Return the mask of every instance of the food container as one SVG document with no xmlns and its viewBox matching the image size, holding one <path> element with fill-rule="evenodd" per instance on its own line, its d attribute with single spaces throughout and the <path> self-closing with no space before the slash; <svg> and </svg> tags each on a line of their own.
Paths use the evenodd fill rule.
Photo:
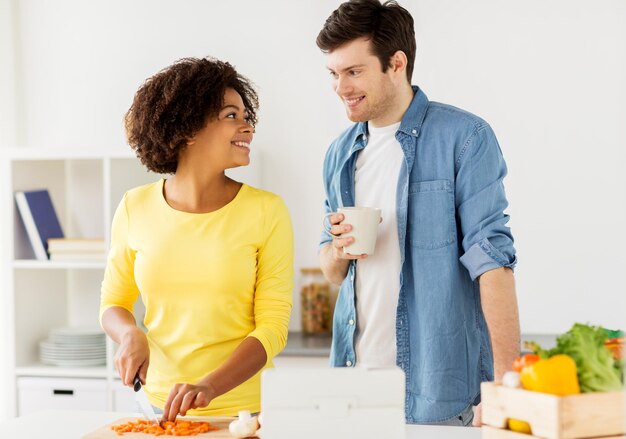
<svg viewBox="0 0 626 439">
<path fill-rule="evenodd" d="M 323 275 L 321 269 L 317 268 L 302 268 L 301 306 L 301 320 L 303 333 L 314 334 L 330 333 L 331 329 L 331 291 L 329 283 Z"/>
<path fill-rule="evenodd" d="M 516 388 L 508 388 L 492 382 L 481 384 L 482 416 L 482 439 L 520 439 L 543 438 L 549 439 L 606 438 L 615 439 L 626 438 L 626 398 L 624 392 L 586 393 L 564 396 L 559 396 Z M 533 433 L 529 435 L 507 430 L 507 421 L 510 418 L 522 420 L 530 424 Z"/>
</svg>

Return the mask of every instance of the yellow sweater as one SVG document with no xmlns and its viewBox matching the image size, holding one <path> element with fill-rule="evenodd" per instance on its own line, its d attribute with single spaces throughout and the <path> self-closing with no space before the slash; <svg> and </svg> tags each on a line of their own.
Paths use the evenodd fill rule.
<svg viewBox="0 0 626 439">
<path fill-rule="evenodd" d="M 217 211 L 199 214 L 177 211 L 169 206 L 163 196 L 163 180 L 128 191 L 120 203 L 113 219 L 111 234 L 111 247 L 101 292 L 100 319 L 105 310 L 113 306 L 120 306 L 131 312 L 139 293 L 146 307 L 145 322 L 150 351 L 150 360 L 145 389 L 151 404 L 162 408 L 173 385 L 177 383 L 195 383 L 225 362 L 240 343 L 248 336 L 256 337 L 266 350 L 268 361 L 265 367 L 273 367 L 271 359 L 285 347 L 292 300 L 293 278 L 293 234 L 288 210 L 280 198 L 274 194 L 245 185 L 231 202 Z M 236 415 L 239 410 L 260 411 L 260 377 L 260 373 L 211 402 L 207 408 L 191 411 L 189 415 Z"/>
</svg>

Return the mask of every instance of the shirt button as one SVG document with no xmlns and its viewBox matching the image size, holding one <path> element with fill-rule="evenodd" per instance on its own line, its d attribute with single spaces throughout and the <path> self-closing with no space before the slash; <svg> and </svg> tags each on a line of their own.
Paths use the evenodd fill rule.
<svg viewBox="0 0 626 439">
<path fill-rule="evenodd" d="M 354 325 L 354 320 L 352 319 L 350 319 L 348 323 L 350 324 L 348 325 Z"/>
<path fill-rule="evenodd" d="M 415 129 L 413 129 L 412 132 L 413 134 L 417 134 L 417 130 Z"/>
<path fill-rule="evenodd" d="M 352 362 L 349 360 L 346 361 L 346 366 L 350 367 L 351 365 L 352 367 Z"/>
</svg>

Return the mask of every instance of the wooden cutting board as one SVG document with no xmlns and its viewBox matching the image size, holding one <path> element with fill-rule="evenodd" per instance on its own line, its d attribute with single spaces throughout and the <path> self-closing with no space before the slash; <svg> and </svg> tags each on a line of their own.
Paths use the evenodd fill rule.
<svg viewBox="0 0 626 439">
<path fill-rule="evenodd" d="M 137 421 L 138 417 L 126 417 L 118 420 L 86 435 L 81 439 L 148 439 L 156 436 L 151 434 L 139 433 L 126 433 L 121 436 L 111 429 L 111 425 L 116 425 L 125 423 L 131 421 Z M 187 417 L 179 419 L 208 422 L 213 426 L 218 427 L 221 429 L 193 436 L 187 436 L 190 438 L 195 438 L 200 439 L 204 438 L 217 439 L 233 439 L 228 429 L 229 424 L 235 418 L 227 417 Z M 161 438 L 169 438 L 174 436 L 158 436 Z"/>
</svg>

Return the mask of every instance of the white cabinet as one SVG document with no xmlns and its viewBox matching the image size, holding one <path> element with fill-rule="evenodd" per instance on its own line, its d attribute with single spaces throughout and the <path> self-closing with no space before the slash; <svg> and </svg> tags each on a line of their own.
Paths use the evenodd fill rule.
<svg viewBox="0 0 626 439">
<path fill-rule="evenodd" d="M 18 395 L 18 411 L 21 416 L 52 408 L 59 410 L 82 410 L 107 411 L 107 394 L 106 390 L 107 384 L 105 379 L 78 379 L 56 378 L 24 377 L 18 377 L 17 381 Z"/>
<path fill-rule="evenodd" d="M 42 365 L 39 361 L 38 344 L 55 327 L 97 327 L 101 284 L 106 261 L 37 261 L 14 202 L 14 191 L 48 189 L 66 237 L 103 238 L 108 244 L 112 217 L 124 192 L 132 187 L 157 180 L 160 176 L 147 172 L 130 150 L 104 153 L 48 150 L 30 148 L 0 149 L 2 161 L 0 172 L 0 212 L 2 216 L 0 234 L 0 343 L 2 347 L 0 372 L 0 397 L 9 417 L 37 409 L 67 407 L 100 410 L 114 410 L 114 385 L 116 374 L 112 362 L 114 344 L 107 340 L 107 364 L 99 367 L 58 367 Z"/>
<path fill-rule="evenodd" d="M 140 410 L 136 402 L 135 395 L 133 389 L 122 384 L 120 380 L 115 379 L 112 383 L 112 399 L 113 405 L 112 410 L 119 412 L 136 412 Z"/>
</svg>

